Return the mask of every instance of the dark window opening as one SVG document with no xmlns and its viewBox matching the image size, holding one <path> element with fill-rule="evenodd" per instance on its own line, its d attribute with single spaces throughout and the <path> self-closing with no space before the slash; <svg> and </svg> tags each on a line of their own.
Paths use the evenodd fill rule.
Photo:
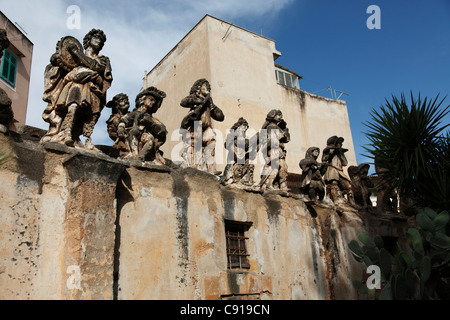
<svg viewBox="0 0 450 320">
<path fill-rule="evenodd" d="M 247 238 L 246 233 L 252 225 L 252 222 L 241 222 L 229 220 L 225 220 L 226 247 L 227 249 L 227 261 L 228 269 L 250 269 L 250 264 L 248 259 L 249 255 L 247 249 L 246 242 Z"/>
<path fill-rule="evenodd" d="M 398 239 L 397 237 L 389 236 L 382 236 L 384 247 L 392 256 L 394 256 L 399 253 L 398 244 Z"/>
</svg>

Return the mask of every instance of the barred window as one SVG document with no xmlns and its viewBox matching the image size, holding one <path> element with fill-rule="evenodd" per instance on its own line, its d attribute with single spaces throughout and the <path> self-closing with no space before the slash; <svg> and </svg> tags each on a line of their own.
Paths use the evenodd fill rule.
<svg viewBox="0 0 450 320">
<path fill-rule="evenodd" d="M 227 255 L 228 269 L 250 269 L 250 264 L 248 259 L 249 255 L 247 251 L 246 242 L 247 238 L 246 233 L 252 225 L 252 222 L 241 222 L 229 220 L 225 220 L 226 245 L 227 249 Z"/>
</svg>

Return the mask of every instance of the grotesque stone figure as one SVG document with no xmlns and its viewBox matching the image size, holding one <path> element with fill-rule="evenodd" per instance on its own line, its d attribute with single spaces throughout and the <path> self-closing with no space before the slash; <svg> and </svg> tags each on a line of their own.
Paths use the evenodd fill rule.
<svg viewBox="0 0 450 320">
<path fill-rule="evenodd" d="M 4 90 L 0 88 L 0 133 L 8 133 L 10 125 L 14 118 L 12 107 L 12 102 Z M 6 30 L 0 28 L 0 58 L 2 58 L 4 49 L 8 48 L 10 43 L 7 37 Z"/>
<path fill-rule="evenodd" d="M 352 184 L 352 189 L 354 197 L 355 203 L 363 208 L 372 207 L 372 202 L 370 198 L 371 193 L 371 189 L 375 186 L 368 174 L 371 165 L 364 163 L 357 166 L 349 166 L 348 171 Z"/>
<path fill-rule="evenodd" d="M 285 144 L 290 141 L 290 133 L 281 111 L 276 109 L 269 111 L 265 122 L 260 133 L 260 141 L 263 152 L 265 163 L 261 175 L 260 188 L 263 190 L 275 190 L 288 191 L 287 183 L 288 171 L 286 160 L 286 153 Z"/>
<path fill-rule="evenodd" d="M 109 103 L 105 106 L 112 109 L 112 113 L 109 119 L 106 121 L 107 125 L 108 135 L 114 142 L 113 148 L 117 150 L 122 158 L 131 152 L 127 138 L 126 124 L 121 119 L 128 113 L 130 105 L 128 96 L 124 93 L 120 93 L 115 96 Z"/>
<path fill-rule="evenodd" d="M 324 199 L 326 188 L 325 182 L 323 176 L 327 170 L 328 164 L 324 163 L 319 163 L 317 160 L 321 150 L 317 147 L 310 147 L 307 151 L 304 159 L 300 161 L 299 165 L 302 170 L 302 177 L 301 182 L 300 189 L 305 197 L 307 197 L 307 200 L 314 201 L 318 200 L 321 201 Z"/>
<path fill-rule="evenodd" d="M 242 116 L 232 127 L 225 144 L 225 148 L 229 151 L 226 168 L 224 174 L 221 178 L 221 184 L 226 185 L 235 184 L 252 187 L 254 183 L 254 164 L 250 163 L 252 156 L 256 156 L 256 145 L 257 139 L 252 139 L 253 143 L 251 145 L 249 137 L 247 138 L 246 133 L 249 127 L 248 123 Z"/>
<path fill-rule="evenodd" d="M 10 125 L 14 118 L 14 116 L 12 108 L 12 104 L 11 100 L 3 89 L 0 88 L 0 132 L 6 134 L 8 133 Z"/>
<path fill-rule="evenodd" d="M 56 53 L 51 57 L 50 62 L 45 71 L 45 88 L 43 100 L 49 104 L 43 112 L 43 120 L 49 123 L 49 132 L 43 137 L 42 142 L 56 142 L 63 143 L 69 146 L 84 147 L 91 150 L 95 149 L 91 139 L 94 127 L 98 120 L 101 112 L 106 103 L 106 92 L 110 87 L 113 80 L 109 58 L 99 54 L 106 41 L 106 37 L 102 30 L 93 29 L 84 37 L 83 46 L 74 38 L 69 36 L 61 39 L 57 44 Z M 84 146 L 80 139 L 80 135 L 87 138 Z"/>
<path fill-rule="evenodd" d="M 7 37 L 7 33 L 5 29 L 0 29 L 0 59 L 2 58 L 4 49 L 6 49 L 9 47 L 10 43 Z"/>
<path fill-rule="evenodd" d="M 213 130 L 213 119 L 220 122 L 224 121 L 224 115 L 221 109 L 214 104 L 211 95 L 211 87 L 209 83 L 206 79 L 200 79 L 195 82 L 190 91 L 190 95 L 183 99 L 180 104 L 182 107 L 190 109 L 189 113 L 182 121 L 181 128 L 184 132 L 184 147 L 182 156 L 184 160 L 184 166 L 189 167 L 193 167 L 217 175 L 221 173 L 216 170 L 214 155 L 216 143 L 215 138 L 215 134 Z"/>
<path fill-rule="evenodd" d="M 119 127 L 127 132 L 127 139 L 130 151 L 124 158 L 136 159 L 143 162 L 147 161 L 155 164 L 162 165 L 167 164 L 159 148 L 166 142 L 167 134 L 167 130 L 164 124 L 160 122 L 157 118 L 153 116 L 161 106 L 163 101 L 166 96 L 165 92 L 161 91 L 154 87 L 149 87 L 138 94 L 136 98 L 136 108 L 131 112 L 122 117 L 120 121 Z"/>
<path fill-rule="evenodd" d="M 348 165 L 348 161 L 345 155 L 348 149 L 341 148 L 345 138 L 333 136 L 328 139 L 326 148 L 323 150 L 322 161 L 328 164 L 327 170 L 324 176 L 327 188 L 327 193 L 331 195 L 331 200 L 336 204 L 342 204 L 346 194 L 348 202 L 352 205 L 354 205 L 354 200 L 352 191 L 350 178 L 344 173 L 344 167 Z"/>
<path fill-rule="evenodd" d="M 376 156 L 375 159 L 375 170 L 377 174 L 379 179 L 375 186 L 377 193 L 377 211 L 381 214 L 385 212 L 394 212 L 398 211 L 398 198 L 396 190 L 392 188 L 392 184 L 389 178 L 386 177 L 385 174 L 387 170 L 379 165 Z"/>
</svg>

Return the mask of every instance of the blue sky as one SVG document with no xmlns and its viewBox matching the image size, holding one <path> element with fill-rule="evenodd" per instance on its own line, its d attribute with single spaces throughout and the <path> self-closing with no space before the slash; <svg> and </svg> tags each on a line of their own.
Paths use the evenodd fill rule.
<svg viewBox="0 0 450 320">
<path fill-rule="evenodd" d="M 363 133 L 367 129 L 362 123 L 369 120 L 371 108 L 377 108 L 393 95 L 398 96 L 404 92 L 408 97 L 411 90 L 416 97 L 420 91 L 422 96 L 434 97 L 438 94 L 443 98 L 450 93 L 450 0 L 419 1 L 415 0 L 401 1 L 365 0 L 316 0 L 314 1 L 295 1 L 281 10 L 277 17 L 268 24 L 249 23 L 247 27 L 270 38 L 275 40 L 277 48 L 283 54 L 276 62 L 302 75 L 301 89 L 331 98 L 329 87 L 348 93 L 340 98 L 347 102 L 349 115 L 358 163 L 369 161 L 360 154 L 366 153 L 362 146 L 368 143 Z M 381 29 L 368 30 L 366 22 L 371 15 L 366 13 L 368 7 L 373 4 L 378 5 L 381 11 Z M 444 100 L 446 105 L 450 105 L 450 96 Z M 446 123 L 450 123 L 450 117 L 446 117 Z"/>
<path fill-rule="evenodd" d="M 55 47 L 56 41 L 63 36 L 71 35 L 81 39 L 92 27 L 103 29 L 109 38 L 102 53 L 112 58 L 114 80 L 107 97 L 124 91 L 131 97 L 135 96 L 141 88 L 145 70 L 149 70 L 207 13 L 276 41 L 276 48 L 283 54 L 276 62 L 303 76 L 300 84 L 303 90 L 331 98 L 329 87 L 349 93 L 341 98 L 347 102 L 349 115 L 358 163 L 366 162 L 362 145 L 368 143 L 363 133 L 366 129 L 362 123 L 369 120 L 371 108 L 377 108 L 393 95 L 408 94 L 411 90 L 416 96 L 419 92 L 424 96 L 435 97 L 439 92 L 443 98 L 450 93 L 450 0 L 271 0 L 196 0 L 192 1 L 178 0 L 99 0 L 95 1 L 81 0 L 0 0 L 0 9 L 14 22 L 18 22 L 26 31 L 34 46 L 27 124 L 48 130 L 41 117 L 45 105 L 42 101 L 43 83 L 43 72 Z M 369 30 L 365 24 L 370 15 L 365 12 L 370 5 L 378 5 L 381 11 L 381 29 Z M 66 11 L 70 5 L 78 5 L 81 10 L 81 29 L 68 30 L 66 22 L 70 15 Z M 94 144 L 110 144 L 104 123 L 110 113 L 104 112 L 94 132 Z M 446 105 L 450 104 L 449 96 L 445 101 Z"/>
</svg>

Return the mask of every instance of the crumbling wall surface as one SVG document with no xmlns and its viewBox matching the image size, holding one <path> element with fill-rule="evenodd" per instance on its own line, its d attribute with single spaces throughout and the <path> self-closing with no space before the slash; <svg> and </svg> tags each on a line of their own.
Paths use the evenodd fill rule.
<svg viewBox="0 0 450 320">
<path fill-rule="evenodd" d="M 117 194 L 119 224 L 120 228 L 120 245 L 117 253 L 120 257 L 117 267 L 117 299 L 298 299 L 356 299 L 357 295 L 350 281 L 361 276 L 361 266 L 349 255 L 348 242 L 365 228 L 356 212 L 338 213 L 330 207 L 324 206 L 307 207 L 304 202 L 294 197 L 288 197 L 277 194 L 263 194 L 221 186 L 214 176 L 192 169 L 179 169 L 164 173 L 129 168 L 125 172 Z M 227 263 L 225 220 L 253 223 L 246 233 L 246 244 L 251 268 L 228 270 Z"/>
<path fill-rule="evenodd" d="M 0 299 L 112 299 L 113 269 L 115 234 L 115 187 L 123 166 L 115 161 L 64 147 L 42 146 L 36 141 L 23 139 L 17 135 L 8 136 L 0 135 L 0 151 L 8 153 L 6 161 L 0 165 Z"/>
<path fill-rule="evenodd" d="M 366 228 L 358 214 L 351 210 L 338 212 L 332 207 L 325 205 L 307 205 L 296 197 L 270 193 L 251 192 L 221 185 L 216 177 L 190 168 L 184 169 L 160 167 L 135 167 L 101 154 L 51 144 L 41 145 L 37 141 L 27 140 L 15 135 L 7 136 L 0 135 L 0 150 L 8 152 L 8 159 L 0 167 L 0 299 L 277 299 L 356 299 L 357 295 L 351 285 L 351 280 L 361 278 L 363 268 L 349 255 L 348 243 Z M 251 222 L 245 234 L 249 265 L 248 269 L 228 269 L 225 221 Z"/>
</svg>

